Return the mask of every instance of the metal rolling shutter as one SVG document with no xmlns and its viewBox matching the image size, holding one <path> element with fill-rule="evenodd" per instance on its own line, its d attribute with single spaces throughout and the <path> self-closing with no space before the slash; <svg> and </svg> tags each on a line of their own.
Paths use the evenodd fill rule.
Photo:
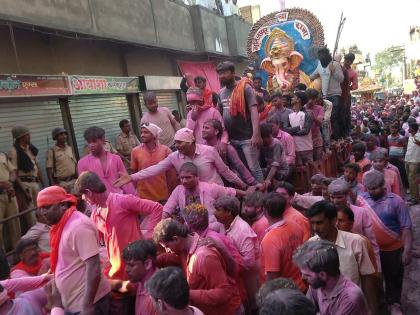
<svg viewBox="0 0 420 315">
<path fill-rule="evenodd" d="M 45 166 L 46 164 L 46 153 L 48 148 L 52 146 L 54 142 L 51 137 L 51 133 L 52 129 L 63 126 L 63 120 L 58 100 L 53 100 L 49 101 L 33 101 L 13 103 L 0 103 L 0 151 L 7 153 L 11 148 L 13 143 L 13 139 L 11 133 L 11 129 L 16 125 L 24 125 L 30 129 L 31 133 L 31 142 L 36 146 L 39 151 L 38 156 L 39 164 L 45 180 L 47 181 Z"/>
<path fill-rule="evenodd" d="M 174 110 L 178 110 L 179 112 L 179 108 L 177 96 L 175 91 L 155 91 L 157 97 L 158 103 L 159 106 L 163 106 L 168 108 L 171 112 Z M 148 111 L 144 104 L 144 102 L 143 98 L 144 92 L 140 95 L 141 106 L 142 112 L 145 113 Z"/>
<path fill-rule="evenodd" d="M 130 119 L 127 101 L 125 95 L 119 95 L 115 96 L 107 96 L 81 97 L 71 98 L 69 106 L 77 143 L 77 145 L 80 157 L 82 157 L 85 144 L 83 136 L 84 131 L 89 127 L 96 126 L 103 128 L 106 132 L 106 137 L 114 146 L 116 137 L 121 131 L 119 127 L 120 120 L 125 119 Z"/>
</svg>

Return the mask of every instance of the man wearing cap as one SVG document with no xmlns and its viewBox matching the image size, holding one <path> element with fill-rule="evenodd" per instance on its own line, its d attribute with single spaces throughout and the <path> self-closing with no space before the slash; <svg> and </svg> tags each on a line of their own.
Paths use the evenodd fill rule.
<svg viewBox="0 0 420 315">
<path fill-rule="evenodd" d="M 163 160 L 158 163 L 132 175 L 124 175 L 114 182 L 114 186 L 119 187 L 131 181 L 136 181 L 147 179 L 165 172 L 174 167 L 179 175 L 180 167 L 186 162 L 193 162 L 198 168 L 198 176 L 200 181 L 224 185 L 221 176 L 231 183 L 236 185 L 242 189 L 246 189 L 247 185 L 232 171 L 226 165 L 221 158 L 218 152 L 212 147 L 195 143 L 195 138 L 192 130 L 186 128 L 182 128 L 176 132 L 174 139 L 177 150 L 169 155 Z"/>
<path fill-rule="evenodd" d="M 400 310 L 400 303 L 404 270 L 404 265 L 410 264 L 411 260 L 412 238 L 412 222 L 408 210 L 404 201 L 397 195 L 386 190 L 384 174 L 376 170 L 372 170 L 364 175 L 363 183 L 367 191 L 362 193 L 359 201 L 361 205 L 368 211 L 372 218 L 373 228 L 379 246 L 382 271 L 385 282 L 385 291 L 386 301 L 389 306 L 391 312 Z"/>
<path fill-rule="evenodd" d="M 142 124 L 140 130 L 141 134 L 140 135 L 142 143 L 133 149 L 131 153 L 131 165 L 130 167 L 133 172 L 138 172 L 156 164 L 168 157 L 172 152 L 170 148 L 158 142 L 159 135 L 163 129 L 152 123 Z M 176 185 L 176 172 L 172 167 L 170 170 L 155 176 L 151 177 L 146 180 L 141 180 L 137 182 L 137 191 L 140 198 L 156 201 L 160 201 L 167 200 L 172 190 Z"/>
<path fill-rule="evenodd" d="M 4 219 L 11 216 L 18 214 L 18 207 L 14 189 L 13 188 L 13 184 L 16 179 L 16 169 L 8 159 L 5 153 L 0 152 L 0 220 Z M 21 228 L 19 218 L 11 220 L 4 224 L 0 224 L 0 246 L 4 249 L 5 247 L 3 241 L 3 226 L 7 224 L 8 230 L 8 237 L 11 247 L 14 248 L 18 241 L 21 235 Z"/>
<path fill-rule="evenodd" d="M 122 159 L 128 172 L 130 169 L 130 163 L 131 153 L 133 149 L 140 144 L 140 142 L 132 131 L 130 121 L 124 119 L 120 121 L 119 126 L 122 132 L 117 136 L 116 141 L 116 149 L 118 153 Z"/>
<path fill-rule="evenodd" d="M 9 160 L 17 172 L 16 182 L 24 195 L 26 200 L 22 204 L 28 203 L 27 209 L 36 206 L 37 195 L 40 189 L 39 184 L 45 187 L 37 159 L 38 149 L 31 143 L 30 130 L 24 126 L 15 126 L 12 130 L 12 135 L 14 140 L 14 144 L 8 155 Z M 34 211 L 24 215 L 27 227 L 33 226 L 36 222 Z"/>
<path fill-rule="evenodd" d="M 61 187 L 55 185 L 42 190 L 38 195 L 37 203 L 42 215 L 51 227 L 51 251 L 50 256 L 51 270 L 54 275 L 55 283 L 61 295 L 62 304 L 67 314 L 108 314 L 110 305 L 110 286 L 101 271 L 100 265 L 98 232 L 94 224 L 87 216 L 76 209 L 77 198 L 69 194 Z"/>
<path fill-rule="evenodd" d="M 50 148 L 47 153 L 46 165 L 47 175 L 51 186 L 52 185 L 57 185 L 63 187 L 68 192 L 72 191 L 77 175 L 76 169 L 77 165 L 77 162 L 72 149 L 66 142 L 67 136 L 67 132 L 63 127 L 58 127 L 52 130 L 52 139 L 56 141 L 54 147 Z"/>
<path fill-rule="evenodd" d="M 206 142 L 202 136 L 203 125 L 209 120 L 214 119 L 219 121 L 224 125 L 222 117 L 219 111 L 215 108 L 214 108 L 210 97 L 210 101 L 204 99 L 203 93 L 203 89 L 193 88 L 189 88 L 186 94 L 188 103 L 193 109 L 187 113 L 187 120 L 186 127 L 194 131 L 194 134 L 197 144 L 205 144 Z M 228 137 L 226 132 L 224 129 L 222 137 L 222 143 L 227 143 Z"/>
</svg>

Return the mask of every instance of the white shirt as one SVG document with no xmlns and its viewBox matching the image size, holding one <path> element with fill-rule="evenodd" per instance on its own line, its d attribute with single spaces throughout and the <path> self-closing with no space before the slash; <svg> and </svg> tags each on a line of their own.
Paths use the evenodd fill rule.
<svg viewBox="0 0 420 315">
<path fill-rule="evenodd" d="M 207 8 L 211 10 L 217 9 L 216 3 L 215 0 L 197 0 L 196 3 L 196 5 L 200 5 Z"/>
<path fill-rule="evenodd" d="M 311 130 L 307 135 L 301 136 L 293 136 L 293 137 L 295 144 L 295 151 L 298 152 L 304 151 L 313 150 L 313 146 L 312 135 Z M 298 112 L 292 112 L 289 116 L 289 120 L 291 127 L 300 127 L 300 129 L 302 129 L 304 125 L 305 121 L 305 114 L 302 110 Z"/>
<path fill-rule="evenodd" d="M 420 146 L 415 143 L 414 138 L 410 133 L 410 136 L 408 140 L 406 153 L 405 158 L 405 162 L 409 162 L 420 163 Z M 420 142 L 420 132 L 417 132 L 416 136 L 415 134 L 415 139 Z"/>
<path fill-rule="evenodd" d="M 226 0 L 220 0 L 222 1 L 222 5 L 223 11 L 224 16 L 230 16 L 232 15 L 231 0 L 228 0 L 226 3 Z"/>
</svg>

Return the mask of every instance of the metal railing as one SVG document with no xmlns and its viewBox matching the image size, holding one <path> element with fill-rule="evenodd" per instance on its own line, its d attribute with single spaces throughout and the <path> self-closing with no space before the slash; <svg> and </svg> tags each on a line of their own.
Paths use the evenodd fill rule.
<svg viewBox="0 0 420 315">
<path fill-rule="evenodd" d="M 0 225 L 3 224 L 7 223 L 9 221 L 16 219 L 20 219 L 20 217 L 27 214 L 37 210 L 36 206 L 35 208 L 25 209 L 27 210 L 22 211 L 17 214 L 10 216 L 1 220 L 0 221 Z M 11 257 L 15 253 L 15 249 L 12 249 L 12 250 L 6 253 L 7 258 Z"/>
</svg>

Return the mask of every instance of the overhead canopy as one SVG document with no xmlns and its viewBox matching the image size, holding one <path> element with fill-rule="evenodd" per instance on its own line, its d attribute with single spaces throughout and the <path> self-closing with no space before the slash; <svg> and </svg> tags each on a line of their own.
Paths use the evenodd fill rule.
<svg viewBox="0 0 420 315">
<path fill-rule="evenodd" d="M 356 90 L 352 91 L 352 94 L 357 94 L 372 93 L 376 91 L 382 90 L 382 87 L 380 86 L 373 80 L 368 77 L 365 77 L 361 82 L 359 85 L 359 88 Z"/>
</svg>

